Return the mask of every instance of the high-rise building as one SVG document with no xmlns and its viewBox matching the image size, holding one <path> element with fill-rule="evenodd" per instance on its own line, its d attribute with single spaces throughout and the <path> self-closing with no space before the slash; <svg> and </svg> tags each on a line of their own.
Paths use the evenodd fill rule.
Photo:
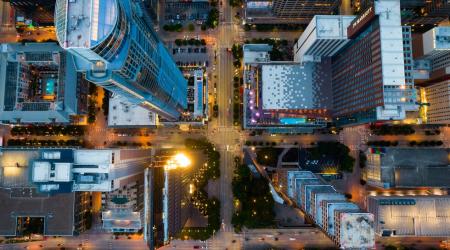
<svg viewBox="0 0 450 250">
<path fill-rule="evenodd" d="M 86 94 L 81 93 L 79 89 L 88 89 L 84 82 L 77 78 L 77 74 L 74 74 L 75 66 L 71 55 L 64 51 L 61 47 L 54 43 L 30 43 L 20 44 L 4 44 L 0 45 L 0 120 L 4 123 L 70 123 L 76 115 L 85 113 L 87 109 L 87 103 Z"/>
<path fill-rule="evenodd" d="M 74 55 L 77 70 L 85 73 L 86 79 L 109 90 L 115 94 L 126 97 L 130 103 L 143 106 L 168 120 L 177 120 L 180 114 L 187 106 L 187 83 L 152 27 L 152 22 L 145 10 L 141 1 L 123 0 L 79 0 L 75 1 L 67 0 L 57 0 L 55 14 L 56 33 L 60 45 Z"/>
<path fill-rule="evenodd" d="M 413 109 L 411 106 L 415 104 L 415 94 L 413 85 L 405 83 L 404 42 L 402 28 L 400 20 L 400 5 L 399 1 L 380 0 L 370 7 L 352 22 L 348 28 L 347 35 L 351 40 L 332 60 L 333 115 L 338 124 L 353 123 L 362 123 L 380 121 L 403 120 L 406 116 L 406 111 Z"/>
<path fill-rule="evenodd" d="M 142 175 L 150 162 L 152 155 L 152 149 L 100 149 L 96 150 L 82 149 L 41 149 L 39 152 L 39 158 L 35 159 L 30 167 L 31 180 L 38 188 L 40 192 L 48 192 L 55 193 L 79 191 L 100 192 L 110 192 L 118 189 L 133 180 L 136 175 Z"/>
<path fill-rule="evenodd" d="M 91 227 L 92 222 L 91 205 L 89 192 L 58 193 L 53 195 L 39 192 L 31 180 L 30 170 L 33 162 L 39 158 L 39 150 L 2 149 L 0 156 L 0 200 L 2 204 L 0 208 L 0 235 L 5 236 L 25 236 L 31 233 L 49 236 L 71 236 L 77 233 L 80 233 Z M 33 223 L 24 223 L 28 220 Z M 29 227 L 30 224 L 35 226 Z"/>
<path fill-rule="evenodd" d="M 311 21 L 294 46 L 294 61 L 299 62 L 304 62 L 311 61 L 320 62 L 322 57 L 331 57 L 350 41 L 347 35 L 347 28 L 356 16 L 321 15 L 316 15 Z"/>
<path fill-rule="evenodd" d="M 168 165 L 175 152 L 174 150 L 164 150 L 157 153 L 151 164 L 151 168 L 146 169 L 145 173 L 144 196 L 145 203 L 144 212 L 144 238 L 151 250 L 168 243 L 174 237 L 180 233 L 188 218 L 190 205 L 190 185 L 192 176 L 189 169 L 181 168 L 177 168 L 171 169 Z"/>
<path fill-rule="evenodd" d="M 307 23 L 316 15 L 332 14 L 337 11 L 340 4 L 342 0 L 274 0 L 272 8 L 274 13 L 277 18 L 300 18 L 305 19 L 303 23 Z"/>
</svg>

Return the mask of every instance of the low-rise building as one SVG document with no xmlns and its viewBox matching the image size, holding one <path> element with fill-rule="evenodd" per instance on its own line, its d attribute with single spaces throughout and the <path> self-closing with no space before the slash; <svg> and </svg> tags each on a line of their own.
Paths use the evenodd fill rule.
<svg viewBox="0 0 450 250">
<path fill-rule="evenodd" d="M 327 233 L 328 236 L 340 247 L 344 249 L 372 249 L 375 247 L 374 216 L 370 213 L 364 212 L 355 204 L 346 200 L 345 196 L 337 192 L 333 186 L 324 183 L 310 171 L 288 171 L 287 176 L 287 181 L 288 185 L 287 190 L 288 195 L 306 214 L 310 218 Z"/>
<path fill-rule="evenodd" d="M 374 196 L 368 197 L 368 210 L 375 215 L 375 232 L 382 236 L 405 236 L 418 237 L 422 236 L 429 237 L 444 236 L 446 237 L 450 235 L 450 197 L 446 195 L 443 196 L 430 195 L 426 196 Z"/>
<path fill-rule="evenodd" d="M 367 183 L 373 186 L 383 188 L 404 188 L 427 187 L 435 187 L 444 188 L 450 186 L 450 180 L 449 149 L 443 148 L 398 148 L 387 147 L 383 148 L 369 148 L 366 153 L 367 159 Z"/>
</svg>

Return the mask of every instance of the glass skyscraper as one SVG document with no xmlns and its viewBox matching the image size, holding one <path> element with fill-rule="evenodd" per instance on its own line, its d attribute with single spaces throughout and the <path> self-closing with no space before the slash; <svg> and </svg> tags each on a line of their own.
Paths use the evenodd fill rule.
<svg viewBox="0 0 450 250">
<path fill-rule="evenodd" d="M 116 94 L 126 97 L 130 102 L 148 108 L 168 120 L 176 120 L 187 105 L 187 83 L 152 27 L 152 21 L 145 11 L 141 1 L 125 0 L 56 0 L 55 21 L 57 35 L 60 45 L 71 53 L 75 55 L 75 64 L 78 71 L 85 72 L 86 79 L 111 91 Z"/>
</svg>

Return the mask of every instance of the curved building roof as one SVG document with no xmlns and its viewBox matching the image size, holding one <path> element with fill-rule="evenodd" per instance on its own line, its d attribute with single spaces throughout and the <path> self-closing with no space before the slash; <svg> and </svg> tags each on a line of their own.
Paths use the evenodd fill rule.
<svg viewBox="0 0 450 250">
<path fill-rule="evenodd" d="M 58 41 L 63 48 L 91 48 L 97 45 L 105 39 L 112 32 L 116 25 L 118 17 L 118 5 L 117 0 L 56 0 L 55 17 L 55 21 Z"/>
</svg>

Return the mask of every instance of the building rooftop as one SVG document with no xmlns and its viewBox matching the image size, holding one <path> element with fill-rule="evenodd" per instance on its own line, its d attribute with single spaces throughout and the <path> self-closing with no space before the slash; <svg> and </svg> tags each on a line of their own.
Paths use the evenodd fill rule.
<svg viewBox="0 0 450 250">
<path fill-rule="evenodd" d="M 64 48 L 75 47 L 92 48 L 98 44 L 109 35 L 114 28 L 118 17 L 117 0 L 57 0 L 56 9 L 56 25 L 65 25 L 64 28 L 58 26 L 58 38 Z"/>
<path fill-rule="evenodd" d="M 388 183 L 392 187 L 446 187 L 450 186 L 450 161 L 448 156 L 450 152 L 450 149 L 440 148 L 385 148 L 385 153 L 380 154 L 379 170 L 375 167 L 374 171 L 379 171 L 380 174 L 382 183 Z"/>
<path fill-rule="evenodd" d="M 114 209 L 103 212 L 102 213 L 103 228 L 108 230 L 121 229 L 134 229 L 138 230 L 142 228 L 140 212 L 135 212 L 128 209 Z"/>
<path fill-rule="evenodd" d="M 34 188 L 14 188 L 8 189 L 0 188 L 0 201 L 2 201 L 2 206 L 0 206 L 0 235 L 8 235 L 12 236 L 16 235 L 16 229 L 17 217 L 43 217 L 45 225 L 44 228 L 44 235 L 73 235 L 74 219 L 74 211 L 75 193 L 57 194 L 53 196 L 31 195 L 36 192 Z M 22 195 L 25 193 L 31 193 L 25 197 Z M 22 196 L 17 196 L 18 193 Z"/>
<path fill-rule="evenodd" d="M 272 64 L 262 65 L 262 108 L 266 110 L 293 109 L 304 109 L 313 108 L 314 104 L 313 99 L 312 73 L 308 71 L 312 67 L 306 67 L 299 64 L 289 63 L 284 64 Z"/>
<path fill-rule="evenodd" d="M 436 50 L 438 51 L 441 50 L 450 50 L 450 27 L 448 26 L 440 26 L 432 29 L 428 31 L 423 34 L 423 44 L 424 54 L 426 55 Z"/>
<path fill-rule="evenodd" d="M 39 157 L 39 154 L 37 150 L 20 150 L 22 151 L 2 149 L 0 152 L 0 187 L 8 188 L 17 187 L 30 187 L 29 168 L 31 162 Z"/>
<path fill-rule="evenodd" d="M 32 177 L 32 182 L 47 182 L 51 181 L 58 182 L 68 182 L 72 180 L 71 169 L 73 164 L 69 163 L 54 163 L 52 166 L 51 162 L 36 161 L 33 162 Z"/>
<path fill-rule="evenodd" d="M 390 235 L 395 229 L 395 235 L 402 236 L 448 236 L 450 233 L 450 229 L 448 226 L 450 223 L 450 196 L 439 196 L 431 195 L 429 196 L 383 196 L 369 197 L 369 210 L 377 215 L 376 221 L 376 230 L 378 234 L 385 234 Z"/>
<path fill-rule="evenodd" d="M 109 107 L 108 122 L 108 126 L 113 127 L 131 127 L 152 126 L 156 126 L 157 122 L 157 115 L 149 110 L 137 105 L 132 104 L 128 102 L 126 98 L 116 95 L 109 99 Z"/>
<path fill-rule="evenodd" d="M 39 122 L 43 123 L 58 122 L 66 123 L 70 121 L 70 116 L 77 114 L 78 106 L 77 91 L 77 75 L 73 73 L 75 69 L 71 56 L 55 43 L 26 43 L 24 44 L 2 44 L 0 47 L 0 108 L 2 121 L 19 122 Z"/>
<path fill-rule="evenodd" d="M 371 249 L 375 247 L 374 217 L 374 215 L 369 213 L 363 213 L 351 212 L 347 213 L 343 212 L 345 213 L 341 213 L 340 230 L 340 238 L 339 242 L 341 247 L 345 249 Z"/>
<path fill-rule="evenodd" d="M 270 60 L 269 52 L 272 50 L 272 46 L 267 44 L 244 44 L 243 47 L 244 56 L 243 57 L 243 62 L 244 64 L 249 63 L 254 63 L 269 62 Z"/>
</svg>

